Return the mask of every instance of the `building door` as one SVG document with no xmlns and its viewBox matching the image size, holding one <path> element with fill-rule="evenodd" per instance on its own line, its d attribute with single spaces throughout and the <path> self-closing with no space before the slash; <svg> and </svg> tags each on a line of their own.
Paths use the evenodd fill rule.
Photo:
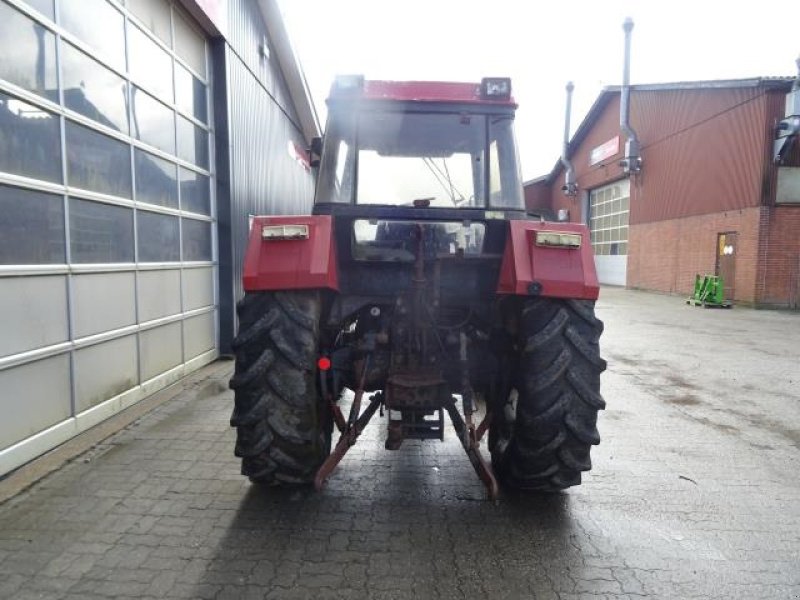
<svg viewBox="0 0 800 600">
<path fill-rule="evenodd" d="M 730 300 L 734 300 L 735 288 L 735 265 L 737 249 L 737 232 L 718 233 L 717 255 L 716 264 L 716 275 L 722 277 L 723 281 L 725 299 Z"/>
<path fill-rule="evenodd" d="M 627 266 L 630 196 L 630 183 L 627 178 L 589 191 L 589 225 L 599 283 L 624 286 L 627 280 Z"/>
<path fill-rule="evenodd" d="M 207 41 L 178 3 L 172 0 L 68 2 L 0 2 L 0 304 L 0 476 L 208 362 L 217 356 L 216 225 L 212 152 L 214 138 Z"/>
</svg>

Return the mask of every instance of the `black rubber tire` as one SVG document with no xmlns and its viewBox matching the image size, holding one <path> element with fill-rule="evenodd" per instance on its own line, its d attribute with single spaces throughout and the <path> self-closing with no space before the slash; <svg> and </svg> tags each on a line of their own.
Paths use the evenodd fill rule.
<svg viewBox="0 0 800 600">
<path fill-rule="evenodd" d="M 235 372 L 229 383 L 234 392 L 235 406 L 229 423 L 237 430 L 235 454 L 242 458 L 241 472 L 255 483 L 276 484 L 307 484 L 312 482 L 317 469 L 330 452 L 331 415 L 317 390 L 317 361 L 321 304 L 320 294 L 315 291 L 250 292 L 238 303 L 239 331 L 232 344 L 236 357 Z"/>
<path fill-rule="evenodd" d="M 511 488 L 547 491 L 558 491 L 581 483 L 581 472 L 591 469 L 590 449 L 600 441 L 597 425 L 597 413 L 606 406 L 600 392 L 600 375 L 607 365 L 599 353 L 599 338 L 603 330 L 603 323 L 594 316 L 594 301 L 538 298 L 523 301 L 518 320 L 517 362 L 512 377 L 512 388 L 508 399 L 493 421 L 491 443 L 493 468 L 501 483 Z"/>
</svg>

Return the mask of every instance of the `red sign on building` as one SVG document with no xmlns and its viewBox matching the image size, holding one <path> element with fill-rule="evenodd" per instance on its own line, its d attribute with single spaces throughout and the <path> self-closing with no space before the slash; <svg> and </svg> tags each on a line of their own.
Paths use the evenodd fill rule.
<svg viewBox="0 0 800 600">
<path fill-rule="evenodd" d="M 590 153 L 589 161 L 591 166 L 595 165 L 619 152 L 619 144 L 620 140 L 619 136 L 615 136 L 615 137 L 592 149 Z"/>
</svg>

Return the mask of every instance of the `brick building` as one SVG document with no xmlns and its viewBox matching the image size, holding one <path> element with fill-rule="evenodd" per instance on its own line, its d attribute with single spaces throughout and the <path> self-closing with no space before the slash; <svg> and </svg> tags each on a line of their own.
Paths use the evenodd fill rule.
<svg viewBox="0 0 800 600">
<path fill-rule="evenodd" d="M 779 166 L 772 158 L 777 125 L 784 117 L 787 95 L 792 87 L 792 78 L 752 79 L 630 86 L 630 122 L 641 143 L 642 171 L 628 176 L 620 165 L 625 139 L 620 130 L 620 87 L 604 88 L 568 145 L 568 155 L 577 175 L 578 195 L 568 196 L 562 192 L 566 172 L 560 161 L 549 174 L 524 184 L 528 210 L 564 220 L 587 223 L 591 229 L 600 282 L 682 295 L 691 293 L 695 274 L 722 274 L 728 298 L 743 304 L 797 308 L 800 303 L 800 152 L 796 146 Z"/>
</svg>

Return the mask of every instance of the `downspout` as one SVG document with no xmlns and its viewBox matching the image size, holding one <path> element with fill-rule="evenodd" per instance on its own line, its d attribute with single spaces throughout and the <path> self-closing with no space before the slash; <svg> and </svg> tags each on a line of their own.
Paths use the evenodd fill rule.
<svg viewBox="0 0 800 600">
<path fill-rule="evenodd" d="M 572 82 L 568 82 L 566 86 L 566 104 L 564 134 L 561 158 L 561 162 L 565 170 L 565 182 L 561 189 L 566 196 L 573 197 L 577 195 L 578 189 L 574 167 L 570 160 L 568 155 L 569 151 L 570 127 L 572 95 L 574 87 Z"/>
<path fill-rule="evenodd" d="M 638 137 L 629 122 L 630 90 L 630 58 L 631 34 L 634 24 L 629 16 L 623 23 L 623 29 L 625 34 L 623 80 L 620 102 L 620 129 L 626 137 L 625 152 L 620 164 L 626 174 L 637 173 L 641 170 L 642 162 Z"/>
</svg>

